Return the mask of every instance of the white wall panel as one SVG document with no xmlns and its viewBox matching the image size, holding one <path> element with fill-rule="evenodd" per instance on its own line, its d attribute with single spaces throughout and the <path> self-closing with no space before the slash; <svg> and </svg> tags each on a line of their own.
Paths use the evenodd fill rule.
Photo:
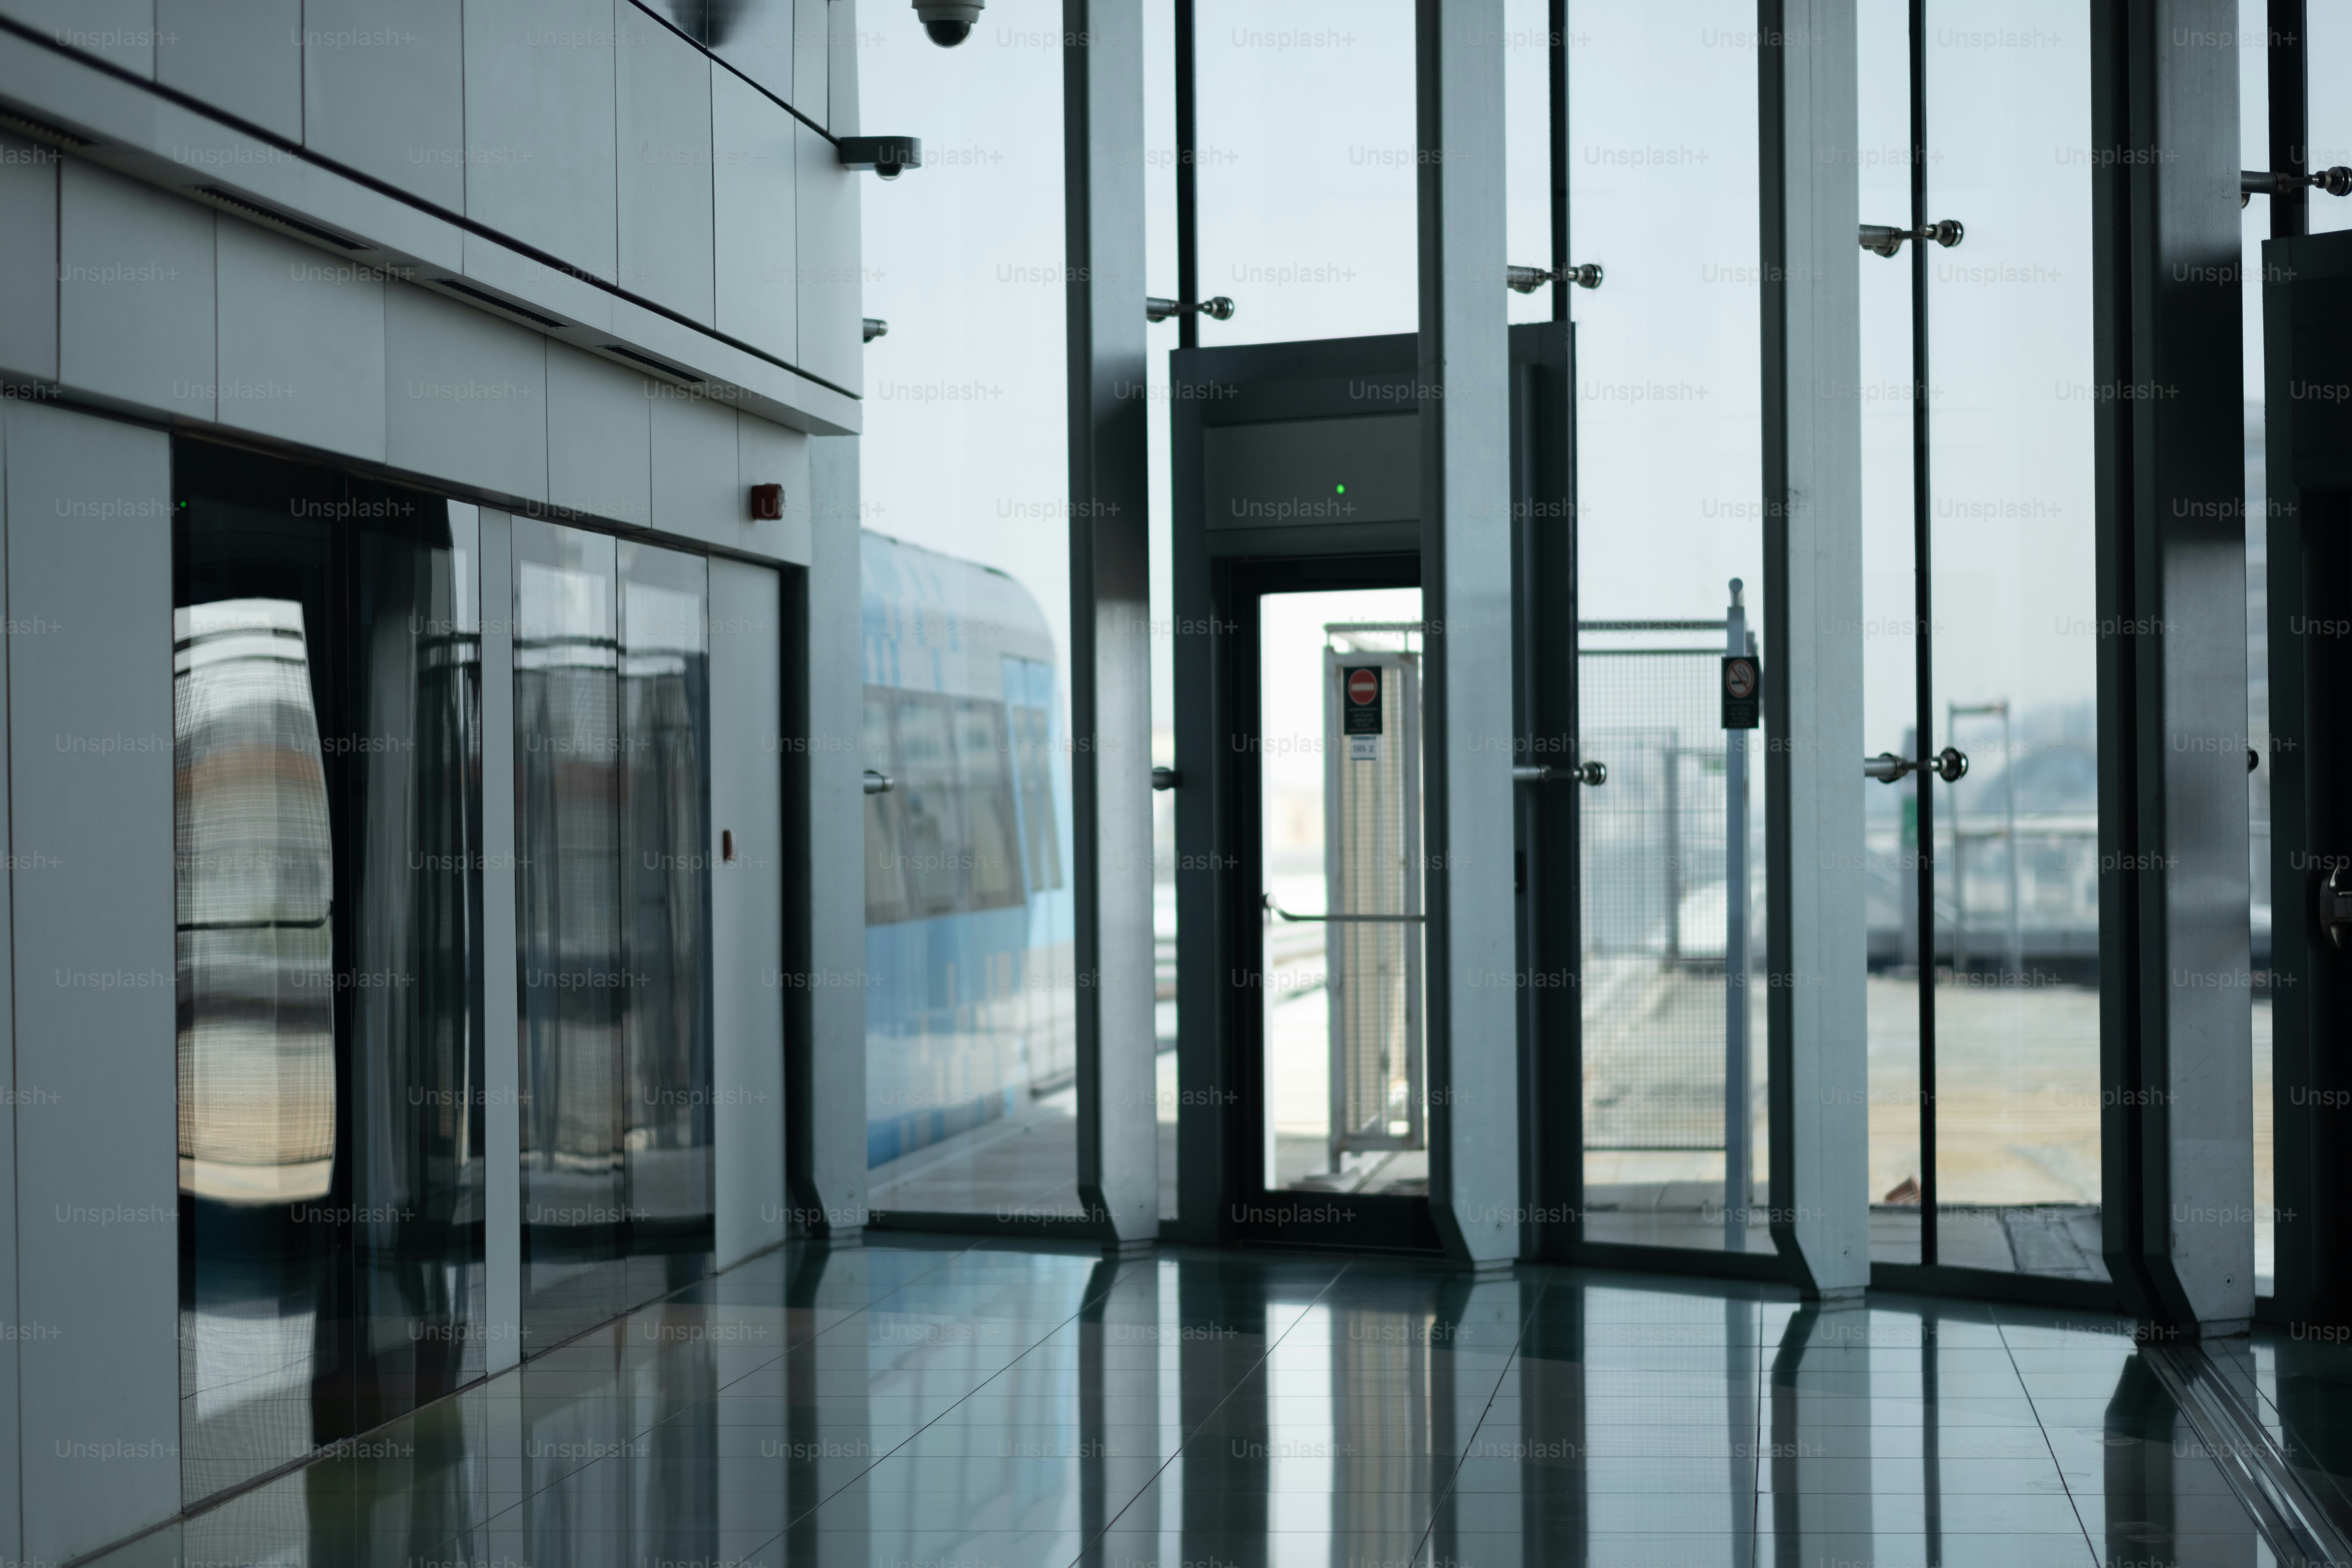
<svg viewBox="0 0 2352 1568">
<path fill-rule="evenodd" d="M 141 77 L 152 76 L 153 68 L 154 0 L 0 0 L 0 16 L 24 23 L 48 38 L 99 58 Z"/>
<path fill-rule="evenodd" d="M 857 0 L 829 0 L 829 75 L 827 112 L 823 123 L 835 138 L 859 134 L 857 57 L 859 42 Z"/>
<path fill-rule="evenodd" d="M 732 74 L 719 69 L 712 77 L 717 330 L 788 363 L 796 363 L 795 232 L 796 123 L 787 111 Z"/>
<path fill-rule="evenodd" d="M 18 1303 L 17 1247 L 16 1121 L 26 1110 L 37 1114 L 45 1108 L 20 1095 L 15 1044 L 15 970 L 14 912 L 12 899 L 0 899 L 0 1086 L 7 1092 L 0 1112 L 0 1302 Z M 0 1553 L 22 1560 L 20 1377 L 20 1341 L 0 1345 Z M 8 639 L 0 635 L 0 769 L 6 764 L 5 701 Z M 0 415 L 0 538 L 4 538 L 6 511 L 6 447 L 8 420 Z M 0 605 L 6 604 L 5 552 L 0 550 Z M 0 881 L 14 889 L 15 873 L 0 871 Z M 5 840 L 5 813 L 0 813 L 0 840 Z M 47 868 L 27 866 L 27 873 Z"/>
<path fill-rule="evenodd" d="M 809 562 L 814 506 L 811 493 L 809 437 L 745 413 L 739 422 L 737 495 L 741 498 L 733 537 L 712 540 L 743 551 L 772 556 L 802 565 Z M 786 504 L 782 521 L 751 521 L 748 502 L 751 485 L 780 482 L 784 488 Z"/>
<path fill-rule="evenodd" d="M 199 418 L 213 417 L 215 217 L 212 211 L 89 163 L 68 159 L 61 168 L 59 207 L 59 380 L 68 386 Z"/>
<path fill-rule="evenodd" d="M 372 0 L 305 0 L 305 144 L 312 150 L 455 213 L 465 209 L 464 61 L 460 0 L 405 0 L 394 8 Z"/>
<path fill-rule="evenodd" d="M 25 1560 L 62 1561 L 173 1514 L 179 1507 L 171 519 L 169 441 L 160 433 L 57 409 L 16 404 L 7 408 L 7 614 L 9 640 L 10 839 L 17 908 L 38 914 L 15 927 L 19 1336 Z"/>
<path fill-rule="evenodd" d="M 466 210 L 467 216 L 608 281 L 615 276 L 614 5 L 629 11 L 625 0 L 467 0 L 465 10 Z"/>
<path fill-rule="evenodd" d="M 699 49 L 624 3 L 618 12 L 616 71 L 618 123 L 618 286 L 709 326 L 713 321 L 711 122 L 711 62 Z"/>
<path fill-rule="evenodd" d="M 724 542 L 743 531 L 740 520 L 748 517 L 748 500 L 736 488 L 736 410 L 729 405 L 690 395 L 664 383 L 651 388 L 653 527 L 690 538 Z"/>
<path fill-rule="evenodd" d="M 717 1260 L 722 1268 L 786 1237 L 784 1013 L 782 986 L 783 828 L 782 816 L 780 584 L 774 569 L 716 558 L 710 562 L 709 702 L 712 836 L 731 831 L 736 858 L 722 861 L 713 845 L 712 892 L 714 1002 L 713 1106 Z"/>
<path fill-rule="evenodd" d="M 830 18 L 828 0 L 795 0 L 795 31 L 793 54 L 794 85 L 789 100 L 799 113 L 820 126 L 828 124 L 827 106 L 830 58 L 827 45 Z"/>
<path fill-rule="evenodd" d="M 223 424 L 345 455 L 382 462 L 385 450 L 384 284 L 381 274 L 328 252 L 225 216 L 217 227 L 218 419 Z"/>
<path fill-rule="evenodd" d="M 53 380 L 57 372 L 58 285 L 57 273 L 58 155 L 48 149 L 0 136 L 0 370 Z"/>
<path fill-rule="evenodd" d="M 299 141 L 302 133 L 302 0 L 153 0 L 156 26 L 155 76 L 159 81 L 288 140 Z"/>
<path fill-rule="evenodd" d="M 855 395 L 861 390 L 863 361 L 859 175 L 841 167 L 833 144 L 805 126 L 796 126 L 798 162 L 797 286 L 798 368 Z"/>
<path fill-rule="evenodd" d="M 385 287 L 386 376 L 386 461 L 398 468 L 509 496 L 544 500 L 547 474 L 545 338 L 421 289 L 395 284 Z"/>
<path fill-rule="evenodd" d="M 644 379 L 607 361 L 552 340 L 547 343 L 549 502 L 603 518 L 645 526 L 651 511 L 650 400 Z"/>
</svg>

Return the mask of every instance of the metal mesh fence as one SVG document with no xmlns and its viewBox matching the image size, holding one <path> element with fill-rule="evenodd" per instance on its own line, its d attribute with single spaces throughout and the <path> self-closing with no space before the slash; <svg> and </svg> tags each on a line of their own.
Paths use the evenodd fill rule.
<svg viewBox="0 0 2352 1568">
<path fill-rule="evenodd" d="M 1607 783 L 1581 795 L 1585 1147 L 1599 1150 L 1716 1150 L 1724 1147 L 1726 859 L 1725 741 L 1718 710 L 1719 651 L 1706 648 L 1584 650 L 1580 657 L 1580 759 L 1607 764 Z"/>
</svg>

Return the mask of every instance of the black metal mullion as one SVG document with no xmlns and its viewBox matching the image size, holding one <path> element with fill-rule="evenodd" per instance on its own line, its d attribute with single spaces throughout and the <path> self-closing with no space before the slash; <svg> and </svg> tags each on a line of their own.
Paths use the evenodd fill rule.
<svg viewBox="0 0 2352 1568">
<path fill-rule="evenodd" d="M 1908 79 L 1910 153 L 1913 392 L 1916 715 L 1916 757 L 1923 763 L 1932 752 L 1932 562 L 1928 386 L 1927 247 L 1926 38 L 1926 0 L 1908 0 Z M 1936 1099 L 1934 841 L 1933 771 L 1923 764 L 1915 770 L 1919 950 L 1916 967 L 1919 1045 L 1920 1265 L 1937 1263 Z"/>
<path fill-rule="evenodd" d="M 2299 176 L 2307 173 L 2310 158 L 2307 136 L 2307 0 L 2267 0 L 2268 169 Z M 2269 195 L 2272 238 L 2295 237 L 2308 232 L 2309 188 L 2298 185 Z"/>
<path fill-rule="evenodd" d="M 1196 142 L 1195 0 L 1174 0 L 1174 101 L 1176 155 L 1175 225 L 1178 253 L 1178 298 L 1187 308 L 1200 300 L 1197 213 Z M 1199 313 L 1188 308 L 1179 313 L 1179 347 L 1191 350 L 1199 346 Z"/>
<path fill-rule="evenodd" d="M 1552 321 L 1564 321 L 1570 320 L 1569 268 L 1570 238 L 1570 163 L 1567 149 L 1569 132 L 1568 0 L 1549 0 L 1548 36 L 1549 135 L 1550 190 L 1550 250 Z"/>
</svg>

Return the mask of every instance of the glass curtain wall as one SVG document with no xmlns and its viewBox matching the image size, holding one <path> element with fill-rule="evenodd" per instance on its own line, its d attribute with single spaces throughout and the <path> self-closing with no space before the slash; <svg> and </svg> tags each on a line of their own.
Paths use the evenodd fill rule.
<svg viewBox="0 0 2352 1568">
<path fill-rule="evenodd" d="M 515 710 L 525 1348 L 541 1351 L 709 1269 L 711 1241 L 709 877 L 707 667 L 708 570 L 704 559 L 534 519 L 515 518 Z"/>
<path fill-rule="evenodd" d="M 934 49 L 898 6 L 888 70 L 866 73 L 861 110 L 869 124 L 921 124 L 928 162 L 952 177 L 866 184 L 860 203 L 866 253 L 888 261 L 866 272 L 866 310 L 893 328 L 867 347 L 866 430 L 862 439 L 864 710 L 860 734 L 818 741 L 860 747 L 867 773 L 865 984 L 869 1205 L 878 1217 L 955 1212 L 1008 1223 L 1077 1219 L 1076 1046 L 1077 1006 L 1070 792 L 1068 647 L 1070 518 L 1064 342 L 1070 277 L 1063 241 L 1063 31 L 992 10 L 955 50 Z"/>
<path fill-rule="evenodd" d="M 480 1376 L 484 1360 L 478 523 L 473 507 L 201 443 L 176 444 L 174 667 L 183 1475 L 192 1502 L 381 1424 Z"/>
<path fill-rule="evenodd" d="M 1601 287 L 1576 290 L 1580 761 L 1604 763 L 1608 778 L 1581 795 L 1585 1239 L 1767 1252 L 1766 988 L 1756 981 L 1764 942 L 1764 731 L 1746 732 L 1748 872 L 1743 883 L 1749 972 L 1727 973 L 1728 941 L 1740 902 L 1727 875 L 1730 749 L 1717 699 L 1733 579 L 1743 583 L 1746 624 L 1760 637 L 1763 621 L 1762 409 L 1756 10 L 1729 0 L 1667 5 L 1571 5 L 1568 38 L 1572 263 L 1601 266 Z M 1727 1067 L 1735 1006 L 1745 1016 L 1750 1075 L 1745 1095 L 1731 1087 Z M 1734 1098 L 1742 1101 L 1750 1153 L 1744 1187 L 1727 1167 Z M 1732 1206 L 1746 1208 L 1747 1225 L 1725 1223 Z"/>
</svg>

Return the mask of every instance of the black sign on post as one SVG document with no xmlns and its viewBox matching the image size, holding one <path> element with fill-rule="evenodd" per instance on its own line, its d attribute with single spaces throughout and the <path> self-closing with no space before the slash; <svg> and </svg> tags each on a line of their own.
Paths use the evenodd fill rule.
<svg viewBox="0 0 2352 1568">
<path fill-rule="evenodd" d="M 1760 721 L 1760 668 L 1754 656 L 1725 656 L 1721 661 L 1721 727 L 1727 730 L 1758 728 Z"/>
<path fill-rule="evenodd" d="M 1380 737 L 1382 732 L 1382 668 L 1375 667 L 1342 667 L 1341 673 L 1342 732 L 1348 738 L 1349 760 L 1380 761 Z"/>
</svg>

